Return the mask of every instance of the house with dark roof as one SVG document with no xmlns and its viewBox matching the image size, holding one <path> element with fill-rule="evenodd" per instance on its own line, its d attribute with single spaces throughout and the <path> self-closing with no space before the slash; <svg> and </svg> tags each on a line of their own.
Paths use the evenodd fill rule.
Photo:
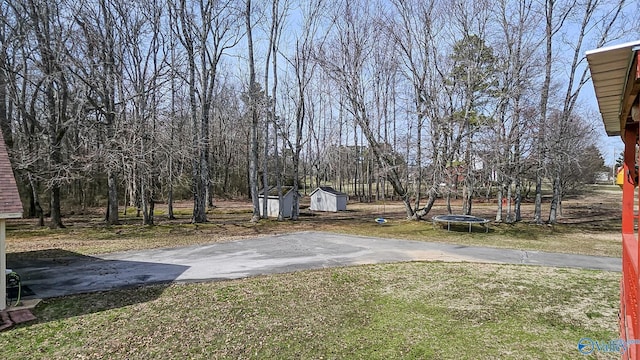
<svg viewBox="0 0 640 360">
<path fill-rule="evenodd" d="M 331 187 L 322 186 L 317 188 L 310 194 L 311 200 L 310 210 L 315 211 L 325 211 L 329 212 L 346 211 L 346 208 L 348 199 L 348 195 L 344 193 L 335 190 Z"/>
<path fill-rule="evenodd" d="M 6 247 L 5 243 L 6 229 L 6 219 L 21 218 L 23 210 L 16 182 L 10 162 L 2 133 L 0 131 L 0 312 L 6 308 L 6 255 L 5 251 Z"/>
</svg>

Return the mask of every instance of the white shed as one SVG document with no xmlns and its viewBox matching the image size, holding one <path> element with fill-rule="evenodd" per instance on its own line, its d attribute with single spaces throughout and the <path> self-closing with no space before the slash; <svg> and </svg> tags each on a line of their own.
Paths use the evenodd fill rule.
<svg viewBox="0 0 640 360">
<path fill-rule="evenodd" d="M 277 187 L 273 187 L 268 191 L 267 206 L 267 217 L 278 217 L 280 203 L 279 202 L 278 191 Z M 283 199 L 282 201 L 283 207 L 282 214 L 284 218 L 290 218 L 292 215 L 292 210 L 294 197 L 293 187 L 289 186 L 282 186 Z M 263 214 L 264 190 L 259 190 L 259 201 L 260 211 L 261 217 Z"/>
<path fill-rule="evenodd" d="M 347 194 L 337 191 L 330 187 L 319 187 L 310 194 L 311 200 L 310 210 L 315 211 L 329 211 L 333 212 L 342 211 L 346 211 L 348 196 Z"/>
</svg>

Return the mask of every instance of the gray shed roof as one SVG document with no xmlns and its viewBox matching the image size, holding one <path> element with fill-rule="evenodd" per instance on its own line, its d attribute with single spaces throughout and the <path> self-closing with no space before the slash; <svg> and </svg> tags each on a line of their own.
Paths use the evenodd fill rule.
<svg viewBox="0 0 640 360">
<path fill-rule="evenodd" d="M 268 198 L 278 198 L 278 188 L 276 187 L 272 187 L 271 189 L 270 187 L 267 193 L 268 194 Z M 287 196 L 286 195 L 293 190 L 293 186 L 282 186 L 281 188 L 283 196 Z M 259 190 L 258 191 L 258 195 L 260 198 L 264 197 L 264 188 Z"/>
<path fill-rule="evenodd" d="M 633 65 L 638 61 L 634 56 L 640 48 L 640 40 L 632 42 L 587 51 L 586 55 L 592 76 L 592 80 L 600 111 L 608 136 L 620 135 L 629 114 L 630 108 L 636 96 L 630 96 L 633 92 L 637 93 L 640 84 L 636 81 L 629 81 L 631 72 L 637 70 Z"/>
<path fill-rule="evenodd" d="M 331 187 L 326 186 L 322 186 L 317 188 L 309 195 L 312 195 L 318 191 L 321 190 L 325 192 L 329 193 L 333 195 L 340 196 L 347 196 L 347 194 L 341 192 L 336 190 Z"/>
</svg>

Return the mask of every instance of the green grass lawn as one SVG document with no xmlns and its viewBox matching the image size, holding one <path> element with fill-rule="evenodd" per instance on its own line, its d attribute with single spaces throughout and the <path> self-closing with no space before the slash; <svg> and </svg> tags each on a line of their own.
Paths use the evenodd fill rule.
<svg viewBox="0 0 640 360">
<path fill-rule="evenodd" d="M 577 341 L 583 337 L 607 341 L 617 337 L 617 324 L 619 273 L 508 265 L 433 263 L 426 262 L 363 266 L 283 274 L 223 282 L 159 285 L 44 300 L 35 310 L 38 321 L 21 325 L 0 334 L 0 359 L 215 359 L 219 358 L 374 359 L 531 359 L 586 358 L 577 351 Z M 587 358 L 619 358 L 619 354 L 596 353 Z"/>
<path fill-rule="evenodd" d="M 488 226 L 490 230 L 487 234 L 481 226 L 475 225 L 469 234 L 467 225 L 452 225 L 452 231 L 448 231 L 439 224 L 433 227 L 431 222 L 419 221 L 394 220 L 380 226 L 372 222 L 342 224 L 334 225 L 329 231 L 359 235 L 446 243 L 466 245 L 566 253 L 604 256 L 621 257 L 621 236 L 619 231 L 600 231 L 589 228 L 581 228 L 577 226 L 561 225 L 550 226 L 527 223 L 507 224 L 492 224 Z"/>
</svg>

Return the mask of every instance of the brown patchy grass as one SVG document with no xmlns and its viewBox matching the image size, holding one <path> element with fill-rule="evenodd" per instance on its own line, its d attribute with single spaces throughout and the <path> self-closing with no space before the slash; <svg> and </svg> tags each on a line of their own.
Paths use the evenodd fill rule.
<svg viewBox="0 0 640 360">
<path fill-rule="evenodd" d="M 303 200 L 300 219 L 296 221 L 262 220 L 258 223 L 250 223 L 251 203 L 244 201 L 218 201 L 215 208 L 209 211 L 209 222 L 205 224 L 190 224 L 190 202 L 180 202 L 175 206 L 178 219 L 170 221 L 165 218 L 166 206 L 157 205 L 156 226 L 141 226 L 141 218 L 135 216 L 135 209 L 128 209 L 127 215 L 121 217 L 122 225 L 105 226 L 99 209 L 91 209 L 84 214 L 67 215 L 64 219 L 67 229 L 52 230 L 35 226 L 35 220 L 27 219 L 8 222 L 7 252 L 15 256 L 30 256 L 28 252 L 55 249 L 60 249 L 88 255 L 120 251 L 202 244 L 299 231 L 326 231 L 351 234 L 460 244 L 594 255 L 620 256 L 620 191 L 614 187 L 598 187 L 586 195 L 565 199 L 562 219 L 558 225 L 551 226 L 531 224 L 527 219 L 532 219 L 533 203 L 523 204 L 523 217 L 525 221 L 515 224 L 491 224 L 489 233 L 485 234 L 481 228 L 474 228 L 474 233 L 468 234 L 466 226 L 456 227 L 451 232 L 432 226 L 431 221 L 407 221 L 402 204 L 398 202 L 349 203 L 347 212 L 331 213 L 312 212 L 308 210 L 308 199 Z M 496 204 L 488 202 L 476 202 L 472 214 L 490 219 L 495 218 Z M 436 202 L 430 216 L 447 213 L 444 200 Z M 390 221 L 381 227 L 372 220 L 381 216 Z M 454 212 L 462 207 L 459 202 L 453 201 Z"/>
</svg>

